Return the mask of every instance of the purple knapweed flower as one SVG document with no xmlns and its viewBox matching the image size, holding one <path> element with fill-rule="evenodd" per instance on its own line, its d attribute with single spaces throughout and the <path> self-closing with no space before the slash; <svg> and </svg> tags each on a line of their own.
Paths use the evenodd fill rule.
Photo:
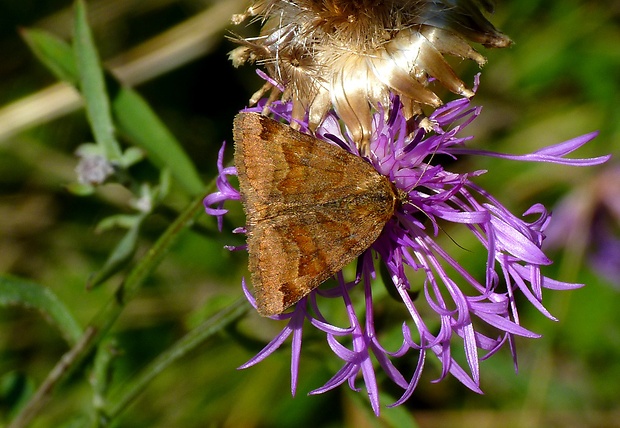
<svg viewBox="0 0 620 428">
<path fill-rule="evenodd" d="M 351 389 L 357 390 L 356 381 L 361 375 L 374 413 L 379 415 L 379 395 L 373 357 L 390 379 L 405 391 L 393 406 L 404 403 L 415 390 L 429 354 L 436 356 L 442 365 L 440 380 L 451 374 L 471 390 L 480 393 L 479 361 L 490 356 L 508 341 L 516 365 L 514 335 L 532 338 L 540 336 L 520 325 L 517 298 L 519 293 L 545 316 L 555 320 L 542 303 L 543 289 L 570 290 L 583 285 L 557 281 L 542 274 L 541 267 L 552 263 L 540 249 L 551 216 L 541 204 L 535 204 L 523 214 L 529 221 L 513 215 L 497 200 L 472 180 L 486 171 L 453 172 L 435 160 L 442 159 L 456 160 L 465 155 L 482 155 L 509 159 L 582 166 L 597 165 L 606 161 L 608 156 L 586 159 L 568 159 L 564 157 L 596 137 L 592 133 L 525 155 L 508 155 L 465 148 L 464 143 L 473 137 L 459 137 L 461 131 L 480 114 L 481 107 L 473 107 L 467 98 L 458 99 L 436 109 L 428 118 L 433 129 L 418 126 L 412 131 L 403 114 L 398 98 L 394 97 L 389 116 L 380 111 L 374 114 L 368 161 L 382 174 L 388 177 L 405 197 L 375 243 L 359 257 L 356 277 L 349 282 L 340 271 L 336 276 L 339 286 L 329 289 L 316 289 L 296 304 L 291 311 L 271 318 L 288 321 L 286 326 L 264 349 L 240 368 L 256 365 L 276 350 L 292 335 L 292 394 L 296 392 L 302 341 L 302 328 L 306 321 L 325 334 L 328 346 L 342 362 L 342 368 L 321 387 L 309 393 L 320 394 L 347 382 Z M 402 320 L 402 342 L 396 349 L 386 349 L 380 342 L 374 319 L 372 282 L 376 275 L 374 260 L 378 257 L 389 274 L 395 292 L 408 312 L 408 317 Z M 461 266 L 437 241 L 449 222 L 467 229 L 487 251 L 485 273 L 479 277 Z M 218 190 L 204 199 L 207 213 L 217 216 L 221 227 L 225 201 L 240 200 L 240 193 L 228 183 L 227 176 L 236 174 L 235 167 L 223 167 L 223 147 L 218 156 Z M 344 132 L 338 118 L 331 112 L 317 130 L 316 136 L 358 154 L 354 139 Z M 323 299 L 342 298 L 348 321 L 347 325 L 339 326 L 329 321 L 320 308 Z M 274 117 L 291 123 L 291 103 L 274 102 L 269 108 Z M 418 361 L 413 374 L 402 374 L 394 363 L 395 359 L 412 355 Z M 426 276 L 421 287 L 424 298 L 417 299 L 406 271 L 420 271 Z M 457 341 L 463 348 L 466 366 L 458 363 L 452 352 Z M 364 293 L 364 305 L 354 305 L 352 293 Z M 253 296 L 243 281 L 243 289 L 249 301 L 254 304 Z M 246 111 L 263 111 L 264 104 Z"/>
</svg>

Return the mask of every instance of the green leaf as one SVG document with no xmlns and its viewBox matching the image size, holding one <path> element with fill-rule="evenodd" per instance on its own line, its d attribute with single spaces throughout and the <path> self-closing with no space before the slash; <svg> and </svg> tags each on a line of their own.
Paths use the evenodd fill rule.
<svg viewBox="0 0 620 428">
<path fill-rule="evenodd" d="M 0 399 L 1 407 L 6 415 L 10 418 L 31 398 L 35 390 L 35 382 L 21 371 L 15 370 L 13 371 L 8 371 L 0 376 Z"/>
<path fill-rule="evenodd" d="M 136 250 L 140 227 L 146 215 L 139 215 L 134 217 L 125 235 L 111 252 L 103 267 L 90 278 L 86 287 L 90 289 L 99 285 L 126 266 L 133 256 Z"/>
<path fill-rule="evenodd" d="M 397 400 L 392 398 L 387 394 L 382 394 L 382 402 L 386 403 L 382 410 L 382 419 L 384 423 L 383 426 L 397 428 L 401 427 L 418 428 L 420 426 L 417 422 L 413 413 L 403 405 L 390 408 L 386 408 L 386 406 L 390 405 Z"/>
<path fill-rule="evenodd" d="M 61 333 L 70 345 L 74 345 L 82 335 L 82 329 L 68 309 L 51 290 L 39 284 L 15 277 L 5 276 L 0 276 L 0 306 L 16 305 L 28 308 L 32 308 L 39 311 L 49 319 L 58 327 Z"/>
<path fill-rule="evenodd" d="M 103 71 L 101 67 L 98 55 L 87 20 L 85 7 L 83 1 L 77 0 L 75 4 L 74 41 L 74 51 L 79 77 L 79 86 L 85 101 L 87 114 L 96 142 L 101 145 L 110 161 L 118 161 L 122 154 L 118 143 L 115 138 L 109 102 L 106 91 Z"/>
<path fill-rule="evenodd" d="M 91 384 L 93 388 L 93 407 L 98 414 L 96 418 L 105 418 L 104 409 L 106 402 L 107 393 L 113 378 L 114 366 L 113 361 L 123 352 L 119 348 L 117 340 L 113 337 L 105 340 L 100 344 L 96 352 L 93 365 L 92 372 L 89 378 Z"/>
<path fill-rule="evenodd" d="M 240 298 L 213 315 L 198 326 L 187 333 L 180 339 L 160 354 L 153 360 L 137 375 L 128 382 L 120 391 L 111 393 L 106 413 L 112 420 L 116 417 L 145 390 L 146 386 L 158 375 L 164 370 L 212 337 L 233 324 L 249 310 L 250 306 L 245 298 Z"/>
<path fill-rule="evenodd" d="M 154 200 L 161 203 L 165 197 L 169 194 L 171 187 L 171 182 L 172 180 L 170 170 L 169 168 L 163 168 L 160 173 L 159 184 L 157 188 L 154 196 Z"/>
<path fill-rule="evenodd" d="M 401 427 L 416 428 L 420 428 L 416 420 L 413 413 L 404 406 L 388 407 L 398 400 L 383 390 L 380 395 L 380 408 L 381 414 L 379 418 L 375 417 L 369 405 L 367 396 L 363 393 L 358 392 L 346 389 L 346 396 L 355 409 L 356 413 L 360 415 L 365 415 L 365 419 L 369 422 L 368 426 L 387 428 L 397 428 Z"/>
<path fill-rule="evenodd" d="M 128 229 L 134 226 L 137 221 L 142 221 L 137 218 L 136 214 L 116 214 L 107 217 L 103 219 L 96 225 L 95 230 L 96 233 L 102 233 L 118 227 Z"/>
<path fill-rule="evenodd" d="M 151 161 L 161 169 L 168 167 L 173 177 L 180 186 L 192 196 L 204 193 L 204 185 L 193 163 L 189 158 L 180 144 L 143 98 L 134 90 L 119 85 L 112 102 L 112 112 L 115 118 L 117 128 L 121 132 L 135 144 L 146 151 Z M 23 30 L 22 34 L 35 53 L 54 75 L 76 86 L 79 79 L 74 58 L 74 54 L 69 45 L 55 36 L 40 30 Z M 129 155 L 127 159 L 121 157 L 121 164 L 128 164 L 131 160 Z M 112 75 L 107 74 L 108 82 L 118 83 Z"/>
<path fill-rule="evenodd" d="M 132 146 L 126 149 L 122 156 L 121 161 L 121 166 L 126 169 L 144 159 L 147 154 L 140 148 Z"/>
<path fill-rule="evenodd" d="M 112 108 L 119 130 L 136 144 L 146 150 L 154 164 L 161 168 L 167 167 L 176 181 L 192 196 L 204 193 L 204 185 L 193 163 L 180 144 L 156 115 L 146 101 L 136 92 L 127 88 L 121 88 L 118 94 L 113 101 Z"/>
<path fill-rule="evenodd" d="M 92 185 L 73 182 L 75 183 L 69 183 L 66 187 L 67 191 L 77 196 L 89 196 L 95 193 L 95 189 Z"/>
<path fill-rule="evenodd" d="M 45 31 L 36 29 L 23 29 L 19 32 L 34 54 L 58 79 L 63 80 L 77 87 L 78 79 L 78 72 L 73 51 L 68 44 L 54 35 Z"/>
</svg>

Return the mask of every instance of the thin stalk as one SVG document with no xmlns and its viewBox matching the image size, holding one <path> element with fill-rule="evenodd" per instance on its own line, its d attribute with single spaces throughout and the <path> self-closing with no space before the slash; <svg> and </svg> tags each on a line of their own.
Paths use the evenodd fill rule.
<svg viewBox="0 0 620 428">
<path fill-rule="evenodd" d="M 32 397 L 7 428 L 23 428 L 39 413 L 57 385 L 67 378 L 70 373 L 89 355 L 113 325 L 127 304 L 134 296 L 150 273 L 157 267 L 179 236 L 181 231 L 193 224 L 195 218 L 202 210 L 202 203 L 203 195 L 194 199 L 160 237 L 147 253 L 132 270 L 107 303 L 91 321 L 77 344 L 64 354 Z M 214 179 L 205 192 L 210 193 L 215 185 Z"/>
<path fill-rule="evenodd" d="M 217 313 L 189 332 L 165 351 L 160 354 L 118 394 L 119 398 L 114 401 L 110 401 L 105 412 L 108 423 L 113 420 L 132 403 L 151 381 L 161 372 L 176 361 L 203 343 L 214 334 L 238 319 L 247 312 L 250 306 L 245 298 L 241 298 Z"/>
</svg>

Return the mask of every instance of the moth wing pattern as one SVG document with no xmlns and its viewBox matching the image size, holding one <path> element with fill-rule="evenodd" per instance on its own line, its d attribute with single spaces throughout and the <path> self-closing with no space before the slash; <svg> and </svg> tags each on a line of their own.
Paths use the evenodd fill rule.
<svg viewBox="0 0 620 428">
<path fill-rule="evenodd" d="M 395 211 L 396 195 L 393 185 L 362 158 L 334 145 L 298 131 L 267 117 L 252 113 L 240 113 L 234 120 L 235 160 L 246 219 L 250 274 L 256 297 L 258 310 L 261 315 L 268 316 L 281 313 L 356 258 L 375 241 Z"/>
</svg>

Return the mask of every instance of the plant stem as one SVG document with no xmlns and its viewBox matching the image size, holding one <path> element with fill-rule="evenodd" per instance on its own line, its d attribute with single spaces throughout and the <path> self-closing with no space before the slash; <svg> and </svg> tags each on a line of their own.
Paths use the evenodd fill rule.
<svg viewBox="0 0 620 428">
<path fill-rule="evenodd" d="M 239 318 L 249 310 L 250 306 L 245 298 L 241 298 L 217 313 L 189 332 L 165 351 L 160 354 L 118 394 L 120 398 L 110 403 L 106 412 L 107 420 L 111 421 L 116 417 L 144 390 L 145 386 L 167 367 L 201 344 L 210 337 Z"/>
<path fill-rule="evenodd" d="M 63 355 L 33 396 L 7 428 L 23 428 L 40 412 L 43 406 L 57 385 L 65 379 L 84 360 L 107 333 L 128 303 L 133 297 L 149 274 L 156 268 L 183 230 L 191 225 L 198 213 L 202 211 L 202 203 L 203 195 L 194 199 L 160 237 L 138 264 L 132 270 L 107 303 L 91 321 L 79 341 L 68 352 Z M 213 179 L 205 194 L 210 192 L 216 183 Z"/>
<path fill-rule="evenodd" d="M 41 409 L 47 401 L 53 389 L 66 374 L 70 372 L 70 368 L 76 364 L 76 361 L 80 360 L 86 349 L 89 349 L 93 339 L 97 334 L 97 330 L 90 325 L 85 331 L 79 341 L 66 353 L 61 358 L 56 365 L 50 372 L 47 377 L 33 396 L 28 403 L 11 423 L 8 428 L 18 428 L 25 427 L 31 420 Z"/>
</svg>

